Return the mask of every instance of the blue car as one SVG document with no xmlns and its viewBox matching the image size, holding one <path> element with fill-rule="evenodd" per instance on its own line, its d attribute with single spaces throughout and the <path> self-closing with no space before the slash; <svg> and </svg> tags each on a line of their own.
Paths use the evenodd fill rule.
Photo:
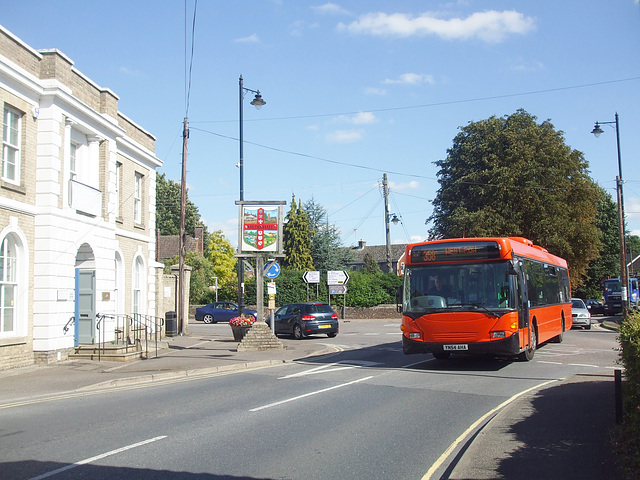
<svg viewBox="0 0 640 480">
<path fill-rule="evenodd" d="M 238 304 L 231 302 L 214 302 L 202 307 L 196 308 L 195 317 L 196 321 L 202 321 L 207 324 L 210 324 L 220 322 L 227 322 L 231 319 L 238 316 Z M 246 316 L 250 316 L 257 317 L 257 311 L 244 308 L 244 312 Z"/>
</svg>

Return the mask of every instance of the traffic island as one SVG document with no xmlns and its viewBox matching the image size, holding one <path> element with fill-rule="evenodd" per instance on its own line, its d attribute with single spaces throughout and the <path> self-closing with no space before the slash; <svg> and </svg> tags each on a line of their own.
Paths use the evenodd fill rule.
<svg viewBox="0 0 640 480">
<path fill-rule="evenodd" d="M 268 324 L 263 322 L 254 322 L 246 333 L 237 347 L 237 352 L 246 351 L 282 350 L 286 349 L 286 344 L 285 346 L 272 331 Z"/>
</svg>

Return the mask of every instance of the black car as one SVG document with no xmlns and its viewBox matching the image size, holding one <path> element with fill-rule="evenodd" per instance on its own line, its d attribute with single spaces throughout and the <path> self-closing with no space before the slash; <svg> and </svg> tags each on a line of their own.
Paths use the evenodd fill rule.
<svg viewBox="0 0 640 480">
<path fill-rule="evenodd" d="M 594 299 L 586 299 L 585 303 L 591 315 L 606 315 L 606 309 L 605 305 L 598 301 Z"/>
<path fill-rule="evenodd" d="M 331 306 L 325 303 L 311 302 L 305 303 L 296 303 L 284 305 L 275 312 L 274 319 L 275 334 L 287 334 L 291 335 L 296 339 L 301 339 L 306 336 L 314 334 L 325 334 L 329 337 L 335 337 L 339 331 L 339 324 L 337 315 L 334 311 Z"/>
</svg>

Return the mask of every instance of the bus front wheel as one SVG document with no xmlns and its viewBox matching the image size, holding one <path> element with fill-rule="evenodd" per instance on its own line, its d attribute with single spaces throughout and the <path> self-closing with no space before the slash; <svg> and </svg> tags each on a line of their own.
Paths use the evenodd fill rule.
<svg viewBox="0 0 640 480">
<path fill-rule="evenodd" d="M 537 345 L 537 338 L 535 326 L 531 324 L 530 329 L 530 345 L 523 352 L 519 354 L 519 359 L 522 361 L 530 361 L 533 359 Z"/>
</svg>

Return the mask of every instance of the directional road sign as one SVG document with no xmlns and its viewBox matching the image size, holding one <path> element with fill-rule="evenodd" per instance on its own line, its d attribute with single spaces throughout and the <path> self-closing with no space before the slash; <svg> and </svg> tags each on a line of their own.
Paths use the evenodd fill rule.
<svg viewBox="0 0 640 480">
<path fill-rule="evenodd" d="M 349 281 L 349 277 L 346 271 L 327 271 L 327 285 L 344 285 Z"/>
<path fill-rule="evenodd" d="M 308 284 L 316 284 L 320 283 L 320 271 L 306 271 L 303 275 L 303 280 Z"/>
<path fill-rule="evenodd" d="M 276 278 L 279 274 L 281 269 L 278 263 L 274 261 L 274 262 L 269 263 L 265 268 L 264 273 L 267 278 Z"/>
</svg>

